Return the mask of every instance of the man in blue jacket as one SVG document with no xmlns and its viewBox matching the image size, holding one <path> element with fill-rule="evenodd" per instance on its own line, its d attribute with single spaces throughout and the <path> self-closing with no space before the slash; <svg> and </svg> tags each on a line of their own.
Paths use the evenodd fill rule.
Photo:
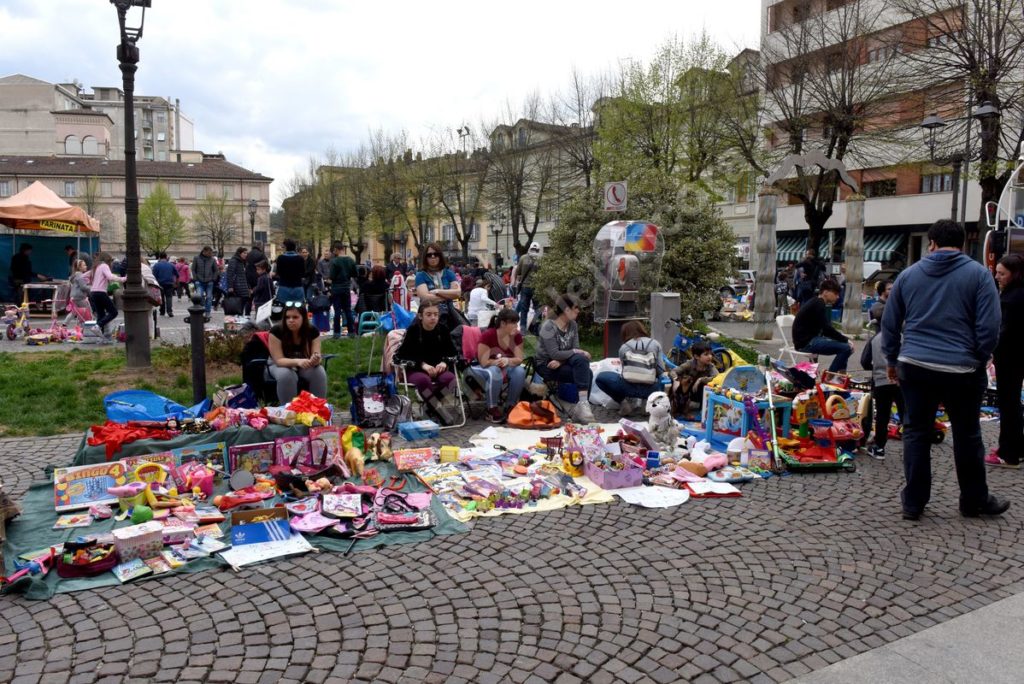
<svg viewBox="0 0 1024 684">
<path fill-rule="evenodd" d="M 903 433 L 905 487 L 902 492 L 903 519 L 918 520 L 930 499 L 931 479 L 930 448 L 936 411 L 941 402 L 951 421 L 955 465 L 960 491 L 959 509 L 963 516 L 1000 515 L 1008 509 L 1009 502 L 988 493 L 979 418 L 982 395 L 987 383 L 985 368 L 996 344 L 1000 325 L 999 299 L 993 277 L 985 267 L 962 253 L 964 230 L 952 220 L 939 220 L 928 229 L 929 255 L 899 275 L 887 302 L 882 320 L 883 346 L 889 378 L 899 382 L 906 406 Z"/>
</svg>

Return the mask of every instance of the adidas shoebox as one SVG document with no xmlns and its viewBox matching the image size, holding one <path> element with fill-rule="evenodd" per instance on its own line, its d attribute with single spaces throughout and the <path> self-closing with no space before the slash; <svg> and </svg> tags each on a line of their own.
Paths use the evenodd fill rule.
<svg viewBox="0 0 1024 684">
<path fill-rule="evenodd" d="M 272 541 L 282 541 L 290 538 L 291 534 L 287 511 L 282 506 L 272 508 L 262 508 L 236 512 L 232 513 L 231 543 L 235 546 Z"/>
</svg>

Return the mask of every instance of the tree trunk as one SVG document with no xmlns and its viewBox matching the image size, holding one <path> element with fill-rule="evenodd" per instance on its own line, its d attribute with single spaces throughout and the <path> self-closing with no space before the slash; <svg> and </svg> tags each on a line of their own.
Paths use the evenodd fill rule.
<svg viewBox="0 0 1024 684">
<path fill-rule="evenodd" d="M 754 339 L 761 340 L 772 340 L 775 324 L 775 288 L 777 253 L 776 231 L 778 191 L 769 187 L 762 187 L 758 197 L 757 234 L 755 249 L 757 261 L 754 320 L 755 324 Z"/>
<path fill-rule="evenodd" d="M 863 317 L 861 303 L 861 284 L 863 280 L 864 213 L 864 197 L 857 194 L 847 199 L 847 219 L 845 247 L 846 285 L 842 321 L 844 332 L 855 335 L 863 330 Z"/>
</svg>

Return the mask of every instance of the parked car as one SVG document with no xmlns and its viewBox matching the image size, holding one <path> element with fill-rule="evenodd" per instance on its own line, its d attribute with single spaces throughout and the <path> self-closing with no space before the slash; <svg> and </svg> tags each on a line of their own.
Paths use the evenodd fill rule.
<svg viewBox="0 0 1024 684">
<path fill-rule="evenodd" d="M 742 296 L 753 290 L 755 285 L 756 271 L 748 269 L 740 269 L 738 272 L 738 277 L 731 277 L 727 279 L 726 284 L 720 288 L 719 293 L 721 297 L 731 297 Z"/>
</svg>

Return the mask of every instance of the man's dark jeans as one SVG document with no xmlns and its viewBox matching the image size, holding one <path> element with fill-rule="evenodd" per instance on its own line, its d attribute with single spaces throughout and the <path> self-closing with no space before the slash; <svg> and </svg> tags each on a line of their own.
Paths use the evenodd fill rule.
<svg viewBox="0 0 1024 684">
<path fill-rule="evenodd" d="M 950 420 L 952 431 L 955 468 L 960 490 L 960 509 L 972 509 L 984 506 L 989 497 L 984 461 L 984 451 L 979 418 L 982 396 L 987 383 L 984 368 L 968 373 L 941 372 L 901 362 L 898 367 L 900 383 L 906 409 L 903 426 L 904 470 L 906 484 L 902 494 L 903 511 L 920 514 L 930 499 L 931 481 L 930 453 L 937 408 L 942 403 Z"/>
<path fill-rule="evenodd" d="M 356 326 L 354 317 L 351 307 L 351 289 L 346 287 L 332 291 L 331 296 L 331 301 L 333 309 L 333 329 L 334 335 L 340 335 L 341 330 L 340 323 L 342 315 L 344 315 L 345 323 L 350 337 L 354 337 L 356 333 Z"/>
</svg>

